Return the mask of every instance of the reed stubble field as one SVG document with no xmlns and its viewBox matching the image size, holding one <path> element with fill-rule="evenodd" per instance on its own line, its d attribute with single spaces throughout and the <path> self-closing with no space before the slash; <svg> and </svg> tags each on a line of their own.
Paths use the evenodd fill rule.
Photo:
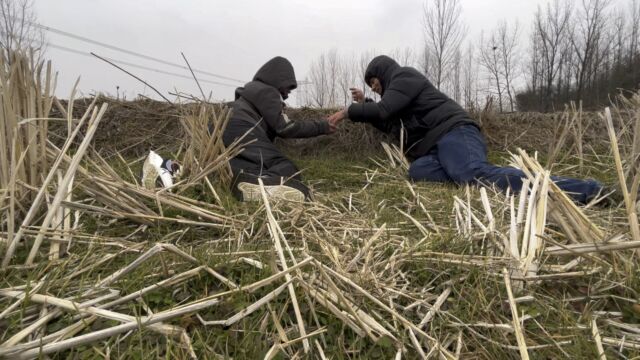
<svg viewBox="0 0 640 360">
<path fill-rule="evenodd" d="M 0 358 L 156 358 L 249 359 L 262 358 L 373 359 L 456 358 L 473 359 L 522 358 L 633 358 L 640 355 L 640 309 L 637 250 L 640 240 L 636 206 L 640 175 L 637 168 L 640 149 L 640 95 L 620 98 L 609 108 L 587 113 L 574 106 L 553 114 L 476 114 L 490 142 L 492 160 L 526 169 L 529 192 L 507 195 L 489 188 L 408 182 L 406 175 L 407 162 L 392 142 L 362 125 L 345 124 L 335 136 L 303 141 L 283 141 L 278 144 L 298 163 L 315 192 L 315 201 L 304 203 L 264 200 L 253 204 L 237 203 L 227 190 L 229 175 L 227 160 L 241 148 L 222 146 L 220 135 L 229 114 L 223 106 L 201 102 L 169 105 L 148 100 L 126 101 L 102 98 L 60 100 L 53 95 L 54 77 L 49 64 L 34 64 L 18 53 L 1 62 L 0 193 Z M 550 174 L 594 177 L 623 190 L 625 200 L 618 206 L 576 206 L 549 179 Z M 144 190 L 139 183 L 140 168 L 149 148 L 182 161 L 185 175 L 171 190 Z M 322 111 L 297 110 L 297 118 L 321 116 Z"/>
</svg>

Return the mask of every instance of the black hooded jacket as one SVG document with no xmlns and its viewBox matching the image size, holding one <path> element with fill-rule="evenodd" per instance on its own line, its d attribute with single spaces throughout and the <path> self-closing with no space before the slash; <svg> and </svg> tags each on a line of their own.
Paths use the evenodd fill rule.
<svg viewBox="0 0 640 360">
<path fill-rule="evenodd" d="M 412 67 L 402 67 L 392 59 L 385 55 L 375 57 L 369 64 L 365 73 L 365 80 L 368 84 L 372 77 L 378 78 L 382 87 L 381 100 L 377 103 L 370 101 L 350 105 L 348 109 L 348 117 L 355 122 L 367 122 L 384 132 L 400 137 L 400 130 L 404 127 L 404 148 L 407 155 L 414 159 L 427 154 L 442 136 L 454 128 L 466 124 L 477 125 L 460 105 L 435 88 L 426 77 Z"/>
<path fill-rule="evenodd" d="M 276 136 L 286 138 L 300 138 L 316 136 L 329 133 L 329 125 L 325 120 L 311 121 L 291 121 L 284 112 L 284 100 L 281 93 L 286 93 L 285 90 L 293 90 L 298 86 L 292 64 L 284 57 L 275 57 L 263 65 L 257 72 L 252 81 L 241 87 L 236 89 L 232 113 L 228 129 L 237 126 L 245 128 L 248 122 L 252 127 L 259 122 L 257 129 L 262 129 L 272 142 Z"/>
</svg>

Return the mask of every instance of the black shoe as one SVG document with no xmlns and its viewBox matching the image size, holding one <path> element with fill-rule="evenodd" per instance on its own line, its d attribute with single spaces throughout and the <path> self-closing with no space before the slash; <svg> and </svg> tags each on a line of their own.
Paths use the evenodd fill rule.
<svg viewBox="0 0 640 360">
<path fill-rule="evenodd" d="M 612 207 L 616 207 L 625 201 L 620 188 L 616 186 L 603 186 L 599 192 L 587 198 L 587 204 L 592 204 L 598 207 L 608 208 Z"/>
</svg>

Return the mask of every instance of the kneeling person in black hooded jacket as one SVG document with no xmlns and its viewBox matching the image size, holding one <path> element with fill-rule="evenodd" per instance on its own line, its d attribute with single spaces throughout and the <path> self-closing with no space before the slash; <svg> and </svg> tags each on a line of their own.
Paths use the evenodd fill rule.
<svg viewBox="0 0 640 360">
<path fill-rule="evenodd" d="M 361 90 L 352 88 L 353 99 L 357 102 L 330 116 L 329 120 L 334 126 L 347 117 L 355 122 L 367 122 L 386 133 L 390 133 L 405 140 L 403 145 L 407 156 L 412 162 L 409 169 L 409 177 L 415 181 L 451 182 L 460 184 L 475 183 L 492 184 L 503 190 L 510 189 L 516 192 L 521 190 L 525 175 L 521 170 L 511 167 L 499 167 L 488 162 L 486 142 L 478 126 L 461 106 L 434 87 L 423 74 L 411 67 L 402 67 L 392 59 L 386 56 L 378 56 L 371 61 L 365 72 L 365 81 L 382 99 L 377 103 L 365 98 Z M 602 192 L 602 185 L 594 180 L 585 180 L 557 177 L 551 178 L 560 188 L 569 193 L 576 202 L 585 203 L 589 202 Z M 401 131 L 404 131 L 404 136 L 400 137 Z"/>
<path fill-rule="evenodd" d="M 310 197 L 309 189 L 302 184 L 298 168 L 272 143 L 276 137 L 289 138 L 304 138 L 333 133 L 336 129 L 325 119 L 310 121 L 291 121 L 284 112 L 284 101 L 292 90 L 298 86 L 292 64 L 284 57 L 275 57 L 263 65 L 257 72 L 252 81 L 236 90 L 231 117 L 223 135 L 225 146 L 229 146 L 239 138 L 244 150 L 230 161 L 233 177 L 232 190 L 235 196 L 244 201 L 252 201 L 261 199 L 261 193 L 258 179 L 262 179 L 267 195 L 301 201 Z"/>
</svg>

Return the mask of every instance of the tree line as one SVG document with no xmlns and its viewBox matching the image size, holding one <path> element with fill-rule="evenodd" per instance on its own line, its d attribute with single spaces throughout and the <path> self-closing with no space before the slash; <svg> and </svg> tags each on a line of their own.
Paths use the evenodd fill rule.
<svg viewBox="0 0 640 360">
<path fill-rule="evenodd" d="M 424 3 L 422 27 L 424 41 L 421 49 L 406 47 L 384 51 L 372 50 L 359 54 L 342 54 L 334 49 L 322 54 L 312 63 L 298 101 L 302 106 L 323 107 L 344 106 L 350 102 L 349 87 L 355 85 L 368 91 L 363 75 L 369 60 L 376 55 L 385 54 L 394 58 L 402 65 L 415 67 L 424 73 L 436 87 L 469 109 L 490 108 L 500 112 L 517 111 L 555 111 L 572 101 L 583 103 L 584 108 L 593 108 L 609 102 L 610 96 L 625 90 L 637 90 L 640 86 L 640 0 L 624 0 L 614 4 L 611 0 L 551 0 L 537 9 L 530 24 L 524 26 L 517 22 L 497 21 L 492 28 L 483 30 L 477 39 L 467 36 L 468 28 L 461 16 L 463 9 L 459 0 L 428 0 Z"/>
</svg>

